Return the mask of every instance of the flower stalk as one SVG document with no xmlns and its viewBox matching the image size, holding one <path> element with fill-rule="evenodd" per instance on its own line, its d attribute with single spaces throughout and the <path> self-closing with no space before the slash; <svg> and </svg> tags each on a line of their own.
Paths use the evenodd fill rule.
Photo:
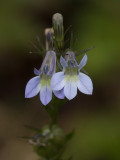
<svg viewBox="0 0 120 160">
<path fill-rule="evenodd" d="M 34 131 L 34 135 L 30 140 L 29 138 L 29 143 L 33 145 L 34 150 L 42 160 L 63 160 L 62 155 L 68 142 L 73 136 L 73 132 L 68 133 L 70 134 L 65 134 L 61 127 L 58 125 L 59 111 L 61 107 L 67 99 L 71 100 L 76 97 L 78 90 L 83 93 L 88 95 L 92 95 L 93 89 L 93 84 L 91 78 L 83 72 L 83 68 L 86 64 L 88 59 L 86 53 L 83 57 L 79 64 L 75 55 L 75 52 L 66 48 L 64 51 L 64 35 L 63 16 L 59 13 L 55 13 L 52 18 L 53 26 L 50 28 L 45 29 L 46 45 L 46 54 L 39 70 L 35 68 L 34 71 L 35 77 L 31 78 L 28 82 L 25 89 L 25 98 L 31 98 L 39 94 L 40 100 L 51 119 L 51 124 L 45 125 L 40 129 L 31 129 Z M 56 64 L 56 59 L 60 60 L 60 68 Z M 64 56 L 59 57 L 60 53 L 64 53 Z M 71 158 L 65 159 L 70 160 Z"/>
</svg>

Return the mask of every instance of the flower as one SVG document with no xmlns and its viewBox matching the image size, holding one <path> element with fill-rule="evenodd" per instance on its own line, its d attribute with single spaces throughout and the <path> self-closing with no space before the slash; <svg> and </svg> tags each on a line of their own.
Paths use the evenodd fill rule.
<svg viewBox="0 0 120 160">
<path fill-rule="evenodd" d="M 40 93 L 40 99 L 43 105 L 46 105 L 51 101 L 52 97 L 52 90 L 50 85 L 51 77 L 55 72 L 56 68 L 56 53 L 53 51 L 48 51 L 46 54 L 46 55 L 41 66 L 40 70 L 34 69 L 34 73 L 36 76 L 29 80 L 26 86 L 25 91 L 25 98 L 31 98 L 35 96 L 39 93 Z M 61 91 L 54 91 L 54 94 L 59 98 L 64 98 L 62 94 L 61 95 Z"/>
<path fill-rule="evenodd" d="M 70 51 L 69 51 L 66 53 L 65 60 L 61 55 L 60 62 L 63 67 L 63 71 L 61 72 L 56 73 L 52 76 L 51 83 L 51 88 L 52 86 L 53 90 L 58 91 L 62 90 L 65 96 L 70 100 L 74 98 L 77 94 L 77 87 L 78 89 L 78 90 L 85 94 L 91 95 L 93 91 L 93 85 L 91 80 L 90 77 L 79 71 L 86 65 L 87 59 L 87 55 L 85 54 L 79 65 L 78 63 L 75 56 L 74 52 Z"/>
</svg>

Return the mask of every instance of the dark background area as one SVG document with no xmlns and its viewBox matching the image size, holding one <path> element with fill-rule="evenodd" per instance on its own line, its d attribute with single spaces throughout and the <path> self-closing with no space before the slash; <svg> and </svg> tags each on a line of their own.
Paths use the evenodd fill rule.
<svg viewBox="0 0 120 160">
<path fill-rule="evenodd" d="M 75 135 L 69 144 L 69 145 L 64 156 L 73 155 L 74 160 L 120 160 L 120 76 L 120 13 L 120 0 L 103 0 L 99 1 L 93 0 L 67 0 L 63 1 L 33 0 L 1 0 L 0 5 L 0 160 L 33 160 L 37 158 L 31 146 L 25 141 L 17 138 L 23 136 L 31 136 L 34 134 L 29 130 L 25 129 L 22 125 L 26 124 L 31 125 L 39 128 L 44 124 L 48 123 L 50 120 L 46 112 L 39 99 L 39 95 L 31 99 L 24 99 L 24 92 L 27 81 L 34 76 L 33 71 L 34 67 L 39 68 L 43 59 L 39 54 L 30 52 L 36 52 L 36 50 L 31 43 L 38 45 L 40 45 L 36 40 L 36 36 L 40 36 L 41 44 L 45 44 L 44 29 L 52 26 L 52 15 L 57 12 L 63 13 L 64 19 L 64 26 L 66 30 L 72 24 L 72 31 L 77 39 L 76 50 L 82 50 L 94 46 L 96 47 L 88 53 L 88 62 L 85 69 L 93 81 L 94 89 L 93 95 L 91 96 L 84 95 L 79 92 L 76 98 L 71 101 L 67 101 L 65 105 L 61 106 L 59 121 L 60 126 L 63 127 L 66 133 L 75 128 Z M 78 58 L 79 62 L 83 56 L 79 56 Z"/>
</svg>

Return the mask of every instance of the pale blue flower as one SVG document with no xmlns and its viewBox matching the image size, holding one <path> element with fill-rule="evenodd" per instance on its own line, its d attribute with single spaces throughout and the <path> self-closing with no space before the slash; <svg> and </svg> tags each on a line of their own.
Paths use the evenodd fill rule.
<svg viewBox="0 0 120 160">
<path fill-rule="evenodd" d="M 36 76 L 29 80 L 26 86 L 25 93 L 25 98 L 31 98 L 35 96 L 39 93 L 40 93 L 40 99 L 43 105 L 46 105 L 51 101 L 52 97 L 52 91 L 50 83 L 52 75 L 55 73 L 56 67 L 56 53 L 53 51 L 48 51 L 46 54 L 46 55 L 41 66 L 40 70 L 34 69 L 34 73 Z M 53 91 L 56 96 L 61 99 L 65 98 L 64 97 L 64 93 L 63 95 L 61 91 Z"/>
<path fill-rule="evenodd" d="M 93 91 L 93 85 L 91 80 L 89 76 L 81 72 L 81 69 L 86 65 L 87 61 L 87 55 L 85 54 L 79 65 L 74 54 L 75 53 L 70 51 L 66 53 L 65 60 L 61 55 L 60 62 L 63 67 L 63 71 L 61 72 L 55 73 L 52 77 L 51 82 L 51 86 L 53 90 L 58 91 L 62 91 L 66 97 L 67 98 L 70 100 L 74 98 L 77 94 L 77 87 L 79 91 L 85 94 L 87 94 L 91 95 Z"/>
</svg>

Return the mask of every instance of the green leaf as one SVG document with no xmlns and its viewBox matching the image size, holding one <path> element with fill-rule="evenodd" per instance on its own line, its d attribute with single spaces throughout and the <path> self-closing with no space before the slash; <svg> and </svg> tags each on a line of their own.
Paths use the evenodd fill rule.
<svg viewBox="0 0 120 160">
<path fill-rule="evenodd" d="M 35 132 L 41 133 L 41 129 L 35 128 L 31 126 L 27 125 L 24 125 L 24 127 Z"/>
<path fill-rule="evenodd" d="M 66 140 L 69 141 L 74 135 L 75 131 L 73 129 L 73 131 L 66 135 Z"/>
</svg>

